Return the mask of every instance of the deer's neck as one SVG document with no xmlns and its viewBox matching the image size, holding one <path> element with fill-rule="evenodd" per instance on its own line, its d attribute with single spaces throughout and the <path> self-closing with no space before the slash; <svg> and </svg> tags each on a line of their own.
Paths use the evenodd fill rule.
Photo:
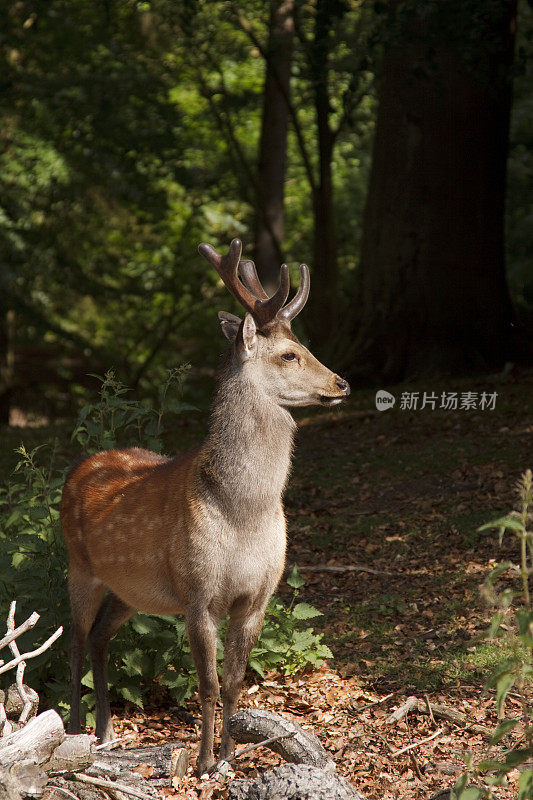
<svg viewBox="0 0 533 800">
<path fill-rule="evenodd" d="M 208 435 L 201 449 L 199 458 L 200 476 L 207 488 L 228 510 L 251 509 L 267 511 L 278 507 L 286 482 L 290 466 L 294 434 L 296 426 L 290 413 L 272 401 L 249 379 L 239 371 L 228 370 L 220 382 L 213 407 Z"/>
</svg>

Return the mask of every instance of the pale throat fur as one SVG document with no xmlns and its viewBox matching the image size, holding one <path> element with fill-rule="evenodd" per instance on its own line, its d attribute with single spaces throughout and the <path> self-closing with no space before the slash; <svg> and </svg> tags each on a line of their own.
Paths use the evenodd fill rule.
<svg viewBox="0 0 533 800">
<path fill-rule="evenodd" d="M 198 454 L 199 475 L 209 492 L 213 492 L 228 514 L 234 513 L 240 517 L 252 506 L 256 513 L 261 510 L 267 512 L 280 504 L 290 470 L 296 424 L 290 412 L 269 397 L 255 378 L 252 369 L 244 369 L 238 364 L 231 346 L 220 370 L 218 384 L 210 419 L 209 432 Z"/>
</svg>

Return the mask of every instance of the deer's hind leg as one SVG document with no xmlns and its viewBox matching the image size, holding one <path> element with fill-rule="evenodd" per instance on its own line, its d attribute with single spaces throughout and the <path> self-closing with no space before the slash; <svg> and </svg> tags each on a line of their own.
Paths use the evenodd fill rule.
<svg viewBox="0 0 533 800">
<path fill-rule="evenodd" d="M 92 667 L 96 700 L 96 736 L 103 742 L 111 741 L 113 736 L 107 674 L 108 647 L 110 639 L 127 620 L 135 613 L 135 609 L 128 605 L 113 593 L 109 592 L 102 604 L 89 634 L 89 649 Z"/>
<path fill-rule="evenodd" d="M 95 620 L 105 592 L 105 587 L 98 579 L 88 576 L 86 572 L 78 571 L 70 568 L 68 578 L 68 585 L 73 623 L 71 630 L 70 655 L 70 708 L 69 733 L 76 734 L 81 730 L 80 712 L 81 690 L 81 681 L 84 663 L 88 635 Z"/>
</svg>

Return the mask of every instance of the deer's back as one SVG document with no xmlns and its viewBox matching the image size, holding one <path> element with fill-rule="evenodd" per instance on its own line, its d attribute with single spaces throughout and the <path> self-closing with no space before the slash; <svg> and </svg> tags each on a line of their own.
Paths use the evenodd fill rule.
<svg viewBox="0 0 533 800">
<path fill-rule="evenodd" d="M 61 515 L 62 527 L 70 558 L 70 569 L 96 578 L 134 607 L 155 613 L 171 613 L 183 605 L 184 598 L 171 587 L 174 582 L 170 574 L 169 553 L 177 547 L 181 552 L 186 551 L 192 525 L 189 497 L 191 472 L 194 468 L 194 452 L 177 459 L 167 459 L 149 451 L 133 448 L 125 450 L 108 450 L 91 456 L 74 468 L 68 477 L 64 488 Z"/>
</svg>

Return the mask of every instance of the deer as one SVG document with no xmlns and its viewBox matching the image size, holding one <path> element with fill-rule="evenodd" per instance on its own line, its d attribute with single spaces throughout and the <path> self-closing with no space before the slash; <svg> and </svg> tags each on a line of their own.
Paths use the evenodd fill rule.
<svg viewBox="0 0 533 800">
<path fill-rule="evenodd" d="M 231 758 L 235 747 L 227 721 L 236 711 L 249 654 L 259 635 L 267 605 L 281 577 L 285 565 L 286 531 L 283 497 L 291 462 L 296 425 L 290 408 L 314 405 L 329 407 L 341 403 L 350 393 L 349 384 L 315 358 L 291 331 L 291 322 L 307 302 L 310 285 L 309 268 L 300 265 L 300 285 L 293 299 L 286 304 L 290 288 L 289 267 L 281 265 L 279 287 L 270 298 L 262 287 L 253 261 L 242 259 L 242 241 L 234 238 L 225 256 L 205 242 L 198 248 L 245 311 L 244 319 L 223 311 L 218 314 L 229 347 L 219 375 L 206 438 L 198 448 L 170 459 L 139 448 L 107 450 L 91 455 L 73 468 L 67 477 L 62 495 L 61 524 L 69 555 L 68 582 L 72 619 L 70 654 L 70 733 L 79 733 L 82 671 L 87 647 L 92 665 L 96 703 L 96 735 L 103 744 L 114 738 L 107 680 L 108 645 L 115 632 L 137 611 L 157 615 L 182 614 L 198 675 L 202 731 L 196 773 L 201 776 L 213 766 L 215 710 L 220 690 L 216 661 L 217 635 L 222 620 L 228 616 L 221 691 L 223 705 L 220 759 Z"/>
</svg>

